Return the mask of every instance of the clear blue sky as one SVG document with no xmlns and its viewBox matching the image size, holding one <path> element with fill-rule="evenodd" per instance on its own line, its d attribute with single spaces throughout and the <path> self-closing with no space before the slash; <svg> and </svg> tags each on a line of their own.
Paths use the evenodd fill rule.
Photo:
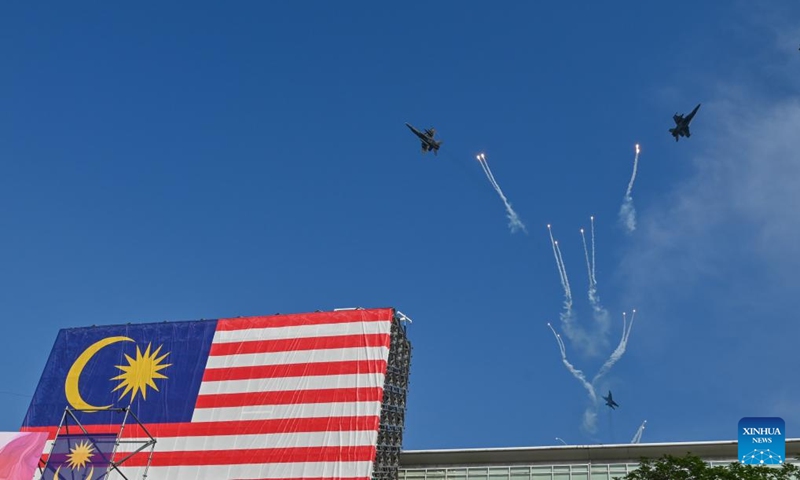
<svg viewBox="0 0 800 480">
<path fill-rule="evenodd" d="M 482 2 L 261 2 L 112 5 L 104 2 L 39 5 L 17 2 L 0 6 L 0 259 L 0 407 L 0 430 L 17 430 L 60 327 L 300 312 L 351 306 L 394 306 L 410 316 L 414 355 L 405 442 L 406 449 L 543 445 L 562 438 L 569 443 L 629 442 L 641 421 L 649 421 L 642 441 L 735 439 L 737 422 L 743 416 L 783 416 L 789 437 L 800 437 L 800 383 L 796 382 L 800 253 L 800 159 L 800 6 L 795 2 L 680 1 L 656 4 L 641 1 L 493 4 Z M 598 406 L 595 431 L 586 430 L 582 417 L 591 402 L 578 381 L 565 368 L 547 321 L 560 330 L 564 295 L 546 226 L 558 237 L 574 297 L 573 311 L 600 354 L 593 356 L 564 335 L 569 360 L 592 377 L 619 342 L 623 311 L 639 310 L 625 354 L 598 385 L 598 394 L 612 388 L 619 410 Z M 596 217 L 596 275 L 600 300 L 613 322 L 605 336 L 594 331 L 580 232 L 592 214 Z M 638 142 L 643 146 L 633 196 L 638 228 L 628 233 L 618 218 Z M 529 234 L 510 232 L 502 203 L 474 157 L 481 151 Z M 444 143 L 439 156 L 424 155 L 403 122 L 436 129 Z M 668 133 L 674 112 L 686 112 L 702 101 L 690 138 L 676 143 Z"/>
</svg>

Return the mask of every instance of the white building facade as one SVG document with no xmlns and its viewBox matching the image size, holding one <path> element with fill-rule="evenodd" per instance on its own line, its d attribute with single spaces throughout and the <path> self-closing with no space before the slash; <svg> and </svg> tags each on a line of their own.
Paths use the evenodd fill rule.
<svg viewBox="0 0 800 480">
<path fill-rule="evenodd" d="M 690 453 L 696 455 L 712 465 L 726 465 L 737 461 L 738 445 L 736 441 L 698 442 L 607 445 L 569 445 L 517 448 L 404 451 L 400 458 L 399 480 L 610 480 L 623 477 L 638 467 L 641 458 L 657 459 L 667 455 L 680 457 Z M 789 462 L 800 466 L 800 439 L 786 439 L 786 456 Z"/>
</svg>

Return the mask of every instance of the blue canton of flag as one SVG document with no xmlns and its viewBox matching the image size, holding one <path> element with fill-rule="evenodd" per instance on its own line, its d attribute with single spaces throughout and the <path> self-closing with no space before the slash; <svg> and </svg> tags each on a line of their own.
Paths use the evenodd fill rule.
<svg viewBox="0 0 800 480">
<path fill-rule="evenodd" d="M 92 412 L 77 412 L 76 417 L 84 424 L 120 424 L 120 414 L 106 410 L 130 406 L 143 423 L 173 423 L 190 422 L 216 326 L 216 320 L 201 321 L 155 324 L 106 326 L 64 330 L 60 331 L 24 421 L 24 427 L 58 426 L 66 407 Z"/>
</svg>

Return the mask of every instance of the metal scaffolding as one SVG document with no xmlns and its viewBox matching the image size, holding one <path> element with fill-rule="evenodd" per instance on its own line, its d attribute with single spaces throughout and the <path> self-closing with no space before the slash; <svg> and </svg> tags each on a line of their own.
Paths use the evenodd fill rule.
<svg viewBox="0 0 800 480">
<path fill-rule="evenodd" d="M 396 312 L 391 329 L 390 349 L 388 359 L 380 421 L 380 427 L 378 435 L 376 456 L 373 469 L 372 480 L 398 480 L 399 455 L 402 449 L 402 444 L 411 359 L 411 345 L 406 334 L 406 322 L 410 323 L 410 319 L 400 312 Z"/>
<path fill-rule="evenodd" d="M 130 480 L 119 467 L 134 456 L 140 453 L 145 453 L 149 456 L 141 479 L 146 479 L 154 450 L 156 441 L 129 406 L 122 408 L 94 409 L 74 409 L 66 406 L 49 453 L 46 460 L 42 458 L 39 463 L 40 478 L 44 478 L 44 473 L 49 469 L 56 471 L 59 466 L 51 464 L 55 448 L 58 443 L 59 437 L 67 436 L 76 439 L 81 439 L 92 444 L 94 450 L 100 457 L 100 464 L 107 465 L 106 470 L 93 478 L 99 480 L 107 477 L 112 471 L 116 471 L 124 480 Z M 116 432 L 100 434 L 89 432 L 76 416 L 76 412 L 99 412 L 99 411 L 122 415 L 120 423 L 111 423 L 119 428 Z M 123 439 L 122 434 L 128 423 L 131 417 L 147 438 L 135 439 Z M 132 451 L 126 449 L 122 452 L 118 452 L 120 445 L 133 445 L 137 447 Z M 114 442 L 108 455 L 103 448 L 97 445 Z M 143 452 L 149 447 L 149 452 Z"/>
</svg>

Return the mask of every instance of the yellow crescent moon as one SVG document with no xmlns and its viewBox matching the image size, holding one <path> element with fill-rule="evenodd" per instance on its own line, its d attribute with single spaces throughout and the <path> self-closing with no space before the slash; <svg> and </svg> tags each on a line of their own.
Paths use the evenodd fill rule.
<svg viewBox="0 0 800 480">
<path fill-rule="evenodd" d="M 123 341 L 128 341 L 133 342 L 134 340 L 130 338 L 122 336 L 105 338 L 93 344 L 81 353 L 72 365 L 67 375 L 65 383 L 65 392 L 67 400 L 73 408 L 80 410 L 101 410 L 110 408 L 112 405 L 100 407 L 93 406 L 85 401 L 81 396 L 79 390 L 79 382 L 81 373 L 93 356 L 97 354 L 101 349 L 111 344 Z"/>
<path fill-rule="evenodd" d="M 60 480 L 61 478 L 59 475 L 60 469 L 63 465 L 62 463 L 57 469 L 54 475 L 53 479 L 56 480 Z M 92 479 L 94 471 L 93 465 L 89 474 L 86 480 L 92 480 Z"/>
</svg>

